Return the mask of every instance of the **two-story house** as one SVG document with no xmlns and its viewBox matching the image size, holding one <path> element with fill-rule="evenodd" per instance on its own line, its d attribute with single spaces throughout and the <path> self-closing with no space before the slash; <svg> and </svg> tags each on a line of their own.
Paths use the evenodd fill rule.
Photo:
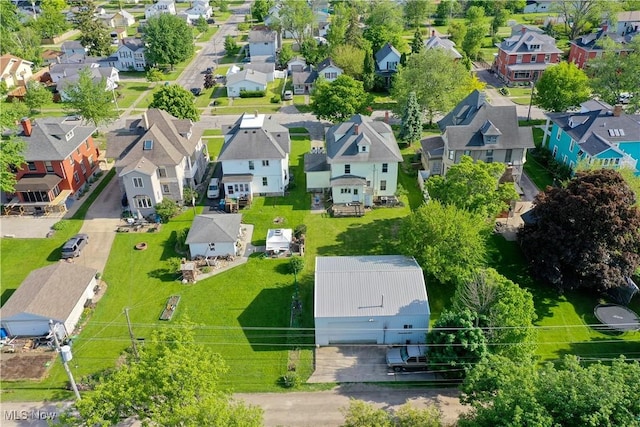
<svg viewBox="0 0 640 427">
<path fill-rule="evenodd" d="M 70 86 L 77 84 L 82 70 L 87 70 L 91 73 L 92 81 L 96 84 L 100 83 L 103 79 L 105 82 L 105 91 L 113 91 L 118 87 L 119 77 L 119 73 L 117 69 L 113 67 L 99 67 L 97 63 L 91 64 L 56 64 L 50 68 L 55 69 L 56 73 L 50 73 L 52 79 L 56 84 L 56 88 L 62 100 L 68 99 L 66 92 Z M 64 70 L 60 74 L 60 69 Z"/>
<path fill-rule="evenodd" d="M 549 149 L 555 159 L 573 169 L 582 161 L 598 167 L 611 168 L 629 167 L 634 170 L 638 170 L 637 163 L 640 158 L 640 115 L 629 115 L 624 113 L 621 105 L 617 105 L 612 108 L 600 102 L 589 101 L 582 104 L 583 108 L 578 112 L 554 113 L 547 113 L 547 120 L 543 145 Z"/>
<path fill-rule="evenodd" d="M 103 22 L 107 27 L 112 28 L 125 28 L 131 26 L 135 24 L 135 17 L 130 13 L 123 9 L 117 11 L 113 13 L 106 13 L 103 8 L 100 13 L 97 15 L 97 19 Z"/>
<path fill-rule="evenodd" d="M 213 10 L 210 5 L 208 0 L 196 0 L 190 2 L 191 6 L 184 11 L 179 13 L 179 15 L 184 17 L 189 24 L 193 24 L 201 17 L 207 20 L 213 16 Z"/>
<path fill-rule="evenodd" d="M 493 71 L 508 84 L 523 82 L 534 82 L 538 80 L 546 68 L 560 62 L 562 51 L 556 47 L 555 39 L 547 35 L 529 31 L 523 28 L 523 33 L 512 36 L 497 45 L 499 51 L 492 66 Z"/>
<path fill-rule="evenodd" d="M 32 69 L 33 63 L 9 54 L 0 55 L 0 81 L 4 81 L 9 89 L 16 86 L 26 86 L 27 81 L 30 80 L 33 74 Z"/>
<path fill-rule="evenodd" d="M 611 40 L 616 43 L 620 47 L 615 51 L 619 54 L 626 54 L 632 50 L 628 45 L 637 33 L 633 33 L 621 36 L 614 32 L 608 31 L 606 25 L 595 32 L 583 35 L 570 42 L 570 49 L 568 62 L 573 62 L 579 68 L 584 68 L 588 60 L 602 56 L 604 50 L 603 41 L 607 39 Z"/>
<path fill-rule="evenodd" d="M 290 181 L 289 170 L 289 158 L 291 147 L 291 143 L 288 129 L 277 123 L 273 117 L 256 113 L 254 114 L 244 113 L 233 125 L 223 128 L 224 142 L 218 160 L 221 164 L 223 173 L 222 182 L 226 197 L 231 199 L 250 198 L 254 195 L 283 195 Z"/>
<path fill-rule="evenodd" d="M 83 125 L 82 121 L 63 117 L 50 117 L 31 120 L 27 118 L 21 120 L 22 128 L 18 136 L 26 143 L 24 155 L 26 163 L 16 172 L 17 183 L 15 187 L 15 197 L 10 203 L 23 208 L 25 212 L 39 213 L 62 212 L 66 211 L 66 202 L 69 197 L 83 187 L 91 176 L 97 171 L 100 152 L 93 142 L 92 135 L 96 130 L 95 126 Z"/>
<path fill-rule="evenodd" d="M 259 56 L 271 56 L 275 57 L 279 49 L 277 32 L 265 26 L 254 26 L 249 33 L 248 37 L 249 49 L 249 54 L 251 58 Z"/>
<path fill-rule="evenodd" d="M 397 68 L 400 63 L 401 55 L 399 51 L 389 43 L 387 44 L 374 54 L 375 64 L 375 72 L 384 79 L 387 87 L 390 87 L 392 76 L 397 72 Z"/>
<path fill-rule="evenodd" d="M 146 6 L 145 11 L 145 20 L 155 16 L 162 14 L 169 14 L 176 15 L 176 11 L 175 2 L 172 0 L 160 0 L 153 4 Z"/>
<path fill-rule="evenodd" d="M 369 207 L 381 197 L 394 196 L 397 190 L 398 168 L 403 159 L 393 132 L 387 123 L 374 120 L 367 116 L 356 114 L 347 121 L 333 126 L 326 133 L 326 152 L 307 153 L 304 158 L 307 181 L 307 191 L 321 191 L 330 190 L 334 204 L 341 204 L 357 202 Z"/>
<path fill-rule="evenodd" d="M 206 147 L 201 138 L 201 134 L 190 120 L 176 118 L 165 111 L 157 109 L 149 109 L 143 114 L 141 119 L 131 121 L 122 129 L 109 133 L 107 137 L 107 157 L 118 159 L 115 165 L 121 189 L 126 195 L 130 208 L 134 212 L 138 211 L 145 216 L 154 212 L 154 206 L 166 198 L 179 202 L 183 201 L 185 188 L 196 188 L 202 181 L 209 158 Z"/>
<path fill-rule="evenodd" d="M 615 25 L 611 25 L 613 31 L 617 34 L 622 36 L 640 31 L 640 10 L 636 10 L 634 11 L 629 11 L 619 12 L 616 17 Z"/>
<path fill-rule="evenodd" d="M 464 99 L 438 123 L 442 135 L 428 138 L 422 141 L 422 164 L 428 175 L 439 174 L 445 175 L 451 166 L 458 163 L 463 155 L 487 162 L 501 162 L 508 166 L 515 182 L 519 184 L 526 158 L 527 149 L 534 147 L 531 127 L 519 127 L 516 106 L 495 106 L 488 103 L 483 92 L 475 90 Z"/>
<path fill-rule="evenodd" d="M 432 49 L 441 49 L 448 53 L 453 59 L 458 60 L 463 57 L 455 47 L 455 43 L 447 38 L 442 38 L 434 34 L 424 42 L 425 47 L 427 50 Z"/>
<path fill-rule="evenodd" d="M 131 37 L 127 38 L 124 38 L 119 45 L 115 54 L 107 59 L 107 63 L 121 71 L 127 71 L 131 70 L 140 71 L 145 71 L 147 64 L 145 57 L 145 44 L 141 38 L 136 38 Z"/>
</svg>

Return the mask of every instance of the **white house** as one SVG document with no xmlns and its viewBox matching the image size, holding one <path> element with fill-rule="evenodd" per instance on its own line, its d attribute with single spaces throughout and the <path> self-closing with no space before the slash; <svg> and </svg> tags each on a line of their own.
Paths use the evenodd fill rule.
<svg viewBox="0 0 640 427">
<path fill-rule="evenodd" d="M 390 86 L 391 78 L 396 72 L 398 64 L 400 63 L 401 55 L 397 49 L 388 43 L 375 53 L 375 60 L 376 74 L 384 78 L 387 86 Z"/>
<path fill-rule="evenodd" d="M 557 0 L 527 0 L 524 8 L 523 13 L 528 13 L 547 12 L 551 11 L 553 3 Z"/>
<path fill-rule="evenodd" d="M 251 29 L 248 36 L 249 52 L 251 58 L 258 56 L 271 56 L 275 57 L 279 48 L 277 32 L 265 26 L 256 26 Z"/>
<path fill-rule="evenodd" d="M 636 10 L 632 11 L 618 12 L 615 28 L 615 32 L 619 35 L 625 35 L 638 32 L 640 29 L 640 10 Z"/>
<path fill-rule="evenodd" d="M 0 81 L 4 81 L 9 89 L 15 86 L 26 86 L 27 81 L 31 79 L 33 74 L 32 71 L 33 62 L 27 61 L 15 56 L 8 54 L 0 55 Z"/>
<path fill-rule="evenodd" d="M 68 335 L 73 332 L 83 312 L 86 301 L 94 297 L 94 289 L 97 284 L 96 277 L 97 270 L 73 263 L 59 262 L 48 266 L 31 271 L 27 277 L 0 310 L 1 326 L 9 336 L 41 336 L 49 333 L 49 320 L 63 324 Z"/>
<path fill-rule="evenodd" d="M 239 97 L 241 91 L 266 91 L 267 87 L 267 75 L 261 72 L 247 69 L 227 76 L 226 82 L 227 94 L 228 97 Z"/>
<path fill-rule="evenodd" d="M 123 9 L 119 10 L 114 13 L 106 13 L 104 9 L 100 9 L 100 13 L 98 14 L 97 18 L 104 23 L 107 27 L 114 28 L 123 27 L 127 27 L 131 26 L 135 24 L 135 17 L 130 13 Z"/>
<path fill-rule="evenodd" d="M 223 173 L 222 180 L 226 197 L 234 199 L 260 194 L 271 195 L 282 195 L 289 184 L 289 156 L 291 148 L 291 143 L 288 129 L 277 123 L 273 117 L 267 117 L 263 114 L 250 114 L 244 113 L 233 125 L 223 128 L 224 142 L 218 160 L 221 164 Z"/>
<path fill-rule="evenodd" d="M 145 44 L 141 38 L 128 37 L 123 39 L 119 45 L 113 59 L 113 63 L 111 63 L 111 56 L 109 59 L 109 64 L 121 71 L 127 71 L 131 70 L 140 71 L 145 71 L 147 64 L 145 57 Z"/>
<path fill-rule="evenodd" d="M 294 56 L 287 64 L 287 69 L 289 73 L 290 74 L 294 72 L 301 72 L 305 70 L 307 66 L 306 60 L 302 57 L 300 56 Z"/>
<path fill-rule="evenodd" d="M 190 3 L 192 3 L 191 7 L 180 13 L 181 16 L 185 16 L 187 23 L 192 24 L 196 21 L 201 17 L 208 20 L 213 14 L 213 10 L 210 5 L 208 0 L 196 0 Z"/>
<path fill-rule="evenodd" d="M 346 344 L 375 344 L 380 345 L 425 343 L 429 324 L 430 312 L 422 269 L 413 258 L 397 255 L 374 256 L 316 257 L 314 296 L 315 339 L 318 346 Z"/>
<path fill-rule="evenodd" d="M 197 256 L 205 256 L 203 257 L 216 256 L 237 255 L 239 250 L 239 238 L 241 234 L 241 214 L 203 214 L 195 216 L 185 242 L 189 247 L 191 259 L 193 259 Z"/>
<path fill-rule="evenodd" d="M 276 71 L 274 62 L 252 62 L 244 65 L 244 69 L 262 73 L 265 74 L 267 83 L 274 81 L 276 77 Z M 285 74 L 282 72 L 277 72 L 280 74 Z"/>
<path fill-rule="evenodd" d="M 202 181 L 209 158 L 206 147 L 202 142 L 201 133 L 190 120 L 176 118 L 165 111 L 157 109 L 150 109 L 143 114 L 141 119 L 127 121 L 125 127 L 109 133 L 107 137 L 107 157 L 117 159 L 115 165 L 118 174 L 121 191 L 126 194 L 130 209 L 143 215 L 148 215 L 155 212 L 154 206 L 165 198 L 178 202 L 182 202 L 185 188 L 194 188 Z"/>
<path fill-rule="evenodd" d="M 55 67 L 67 65 L 79 65 L 82 67 L 69 67 L 64 70 L 64 75 L 55 80 L 53 78 L 53 74 L 51 74 L 53 82 L 56 82 L 56 88 L 59 93 L 62 100 L 68 99 L 66 92 L 69 86 L 74 85 L 77 83 L 80 77 L 80 71 L 86 69 L 90 71 L 92 80 L 95 84 L 99 83 L 104 79 L 106 84 L 105 91 L 113 91 L 118 87 L 119 77 L 119 71 L 113 67 L 100 67 L 95 64 L 56 64 Z"/>
<path fill-rule="evenodd" d="M 428 39 L 424 43 L 426 49 L 441 49 L 448 53 L 453 59 L 460 59 L 463 57 L 455 47 L 455 43 L 449 39 L 441 38 L 434 34 Z"/>
<path fill-rule="evenodd" d="M 290 246 L 292 241 L 293 233 L 293 229 L 269 229 L 267 234 L 266 243 L 266 249 L 267 253 L 273 253 L 286 252 L 290 250 Z"/>
<path fill-rule="evenodd" d="M 145 9 L 145 19 L 148 19 L 154 16 L 167 13 L 169 14 L 176 15 L 176 9 L 175 4 L 173 0 L 159 0 L 158 2 L 147 6 Z"/>
<path fill-rule="evenodd" d="M 370 117 L 356 114 L 348 121 L 332 126 L 326 133 L 326 153 L 307 153 L 304 158 L 307 181 L 307 191 L 313 191 L 330 189 L 334 203 L 338 204 L 358 202 L 370 207 L 379 197 L 394 196 L 397 189 L 398 168 L 403 159 L 392 130 L 389 125 L 381 121 L 374 121 Z"/>
<path fill-rule="evenodd" d="M 344 71 L 334 63 L 330 57 L 324 60 L 317 65 L 317 76 L 325 79 L 330 82 L 333 82 L 338 77 L 343 74 Z"/>
</svg>

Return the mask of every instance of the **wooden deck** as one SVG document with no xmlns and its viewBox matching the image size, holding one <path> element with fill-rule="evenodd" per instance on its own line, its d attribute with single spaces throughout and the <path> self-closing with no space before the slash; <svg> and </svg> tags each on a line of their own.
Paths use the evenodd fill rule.
<svg viewBox="0 0 640 427">
<path fill-rule="evenodd" d="M 334 204 L 329 208 L 329 212 L 332 217 L 346 217 L 344 216 L 353 217 L 359 217 L 364 216 L 365 212 L 364 206 L 360 203 L 354 202 L 355 203 L 339 204 Z"/>
</svg>

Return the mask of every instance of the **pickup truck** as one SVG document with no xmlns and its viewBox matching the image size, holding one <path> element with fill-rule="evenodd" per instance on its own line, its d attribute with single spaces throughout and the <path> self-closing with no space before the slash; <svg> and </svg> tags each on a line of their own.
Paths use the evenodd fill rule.
<svg viewBox="0 0 640 427">
<path fill-rule="evenodd" d="M 386 358 L 387 366 L 397 372 L 408 370 L 423 370 L 428 368 L 426 353 L 427 347 L 424 345 L 404 345 L 406 346 L 390 347 L 387 351 Z"/>
</svg>

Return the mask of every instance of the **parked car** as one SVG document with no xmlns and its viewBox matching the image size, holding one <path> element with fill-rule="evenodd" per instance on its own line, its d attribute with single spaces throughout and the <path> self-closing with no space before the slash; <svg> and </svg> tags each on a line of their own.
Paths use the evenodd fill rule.
<svg viewBox="0 0 640 427">
<path fill-rule="evenodd" d="M 219 178 L 212 178 L 209 183 L 207 191 L 207 198 L 212 199 L 218 198 L 220 194 Z"/>
<path fill-rule="evenodd" d="M 293 92 L 290 90 L 285 90 L 283 96 L 283 100 L 287 101 L 288 100 L 292 100 L 293 98 Z"/>
<path fill-rule="evenodd" d="M 201 88 L 191 88 L 190 90 L 193 95 L 195 96 L 199 96 L 201 93 Z"/>
<path fill-rule="evenodd" d="M 62 249 L 62 259 L 66 259 L 73 258 L 80 256 L 82 249 L 88 244 L 89 236 L 86 234 L 77 234 L 68 240 L 64 245 Z"/>
<path fill-rule="evenodd" d="M 633 96 L 633 94 L 626 92 L 622 93 L 621 93 L 619 97 L 618 102 L 622 104 L 628 104 Z"/>
<path fill-rule="evenodd" d="M 214 70 L 214 68 L 213 67 L 209 67 L 205 70 L 205 74 L 212 74 Z"/>
<path fill-rule="evenodd" d="M 386 358 L 387 366 L 397 372 L 405 370 L 422 370 L 427 369 L 427 360 L 426 353 L 427 347 L 424 345 L 404 345 L 406 346 L 390 347 L 387 351 Z"/>
</svg>

